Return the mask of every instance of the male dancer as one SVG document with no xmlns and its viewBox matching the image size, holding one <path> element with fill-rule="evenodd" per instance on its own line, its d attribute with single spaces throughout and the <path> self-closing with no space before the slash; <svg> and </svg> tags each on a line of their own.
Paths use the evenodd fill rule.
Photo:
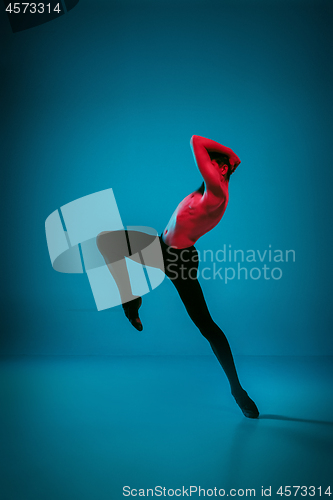
<svg viewBox="0 0 333 500">
<path fill-rule="evenodd" d="M 212 140 L 195 135 L 190 139 L 195 160 L 204 180 L 203 186 L 189 195 L 179 204 L 162 234 L 160 240 L 164 263 L 164 272 L 174 284 L 185 307 L 191 319 L 211 345 L 213 351 L 224 371 L 228 379 L 233 397 L 245 416 L 249 418 L 256 418 L 260 415 L 257 407 L 240 384 L 229 344 L 223 332 L 213 320 L 208 310 L 202 290 L 197 278 L 198 262 L 198 255 L 194 245 L 200 237 L 215 227 L 221 219 L 226 209 L 228 202 L 228 186 L 230 176 L 241 162 L 237 155 L 230 149 Z M 131 284 L 122 278 L 126 272 L 126 263 L 118 261 L 125 253 L 115 249 L 114 244 L 110 244 L 111 232 L 103 232 L 97 238 L 97 245 L 118 285 L 120 295 L 127 298 L 123 301 L 123 309 L 131 324 L 140 332 L 143 328 L 138 312 L 142 302 L 142 298 L 131 295 L 130 301 L 128 293 Z"/>
</svg>

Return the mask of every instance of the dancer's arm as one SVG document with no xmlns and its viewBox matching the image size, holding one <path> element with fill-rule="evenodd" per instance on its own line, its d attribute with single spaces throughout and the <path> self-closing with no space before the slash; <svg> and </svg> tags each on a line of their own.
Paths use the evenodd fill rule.
<svg viewBox="0 0 333 500">
<path fill-rule="evenodd" d="M 238 156 L 233 151 L 233 150 L 215 141 L 197 135 L 193 135 L 191 139 L 191 146 L 198 168 L 204 179 L 208 188 L 213 189 L 220 186 L 220 178 L 218 172 L 212 163 L 208 152 L 211 151 L 222 153 L 228 157 L 230 165 L 232 166 L 234 171 L 241 162 Z"/>
</svg>

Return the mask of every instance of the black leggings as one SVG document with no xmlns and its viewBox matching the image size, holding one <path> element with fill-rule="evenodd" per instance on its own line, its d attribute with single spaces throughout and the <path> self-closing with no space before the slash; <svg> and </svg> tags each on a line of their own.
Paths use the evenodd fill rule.
<svg viewBox="0 0 333 500">
<path fill-rule="evenodd" d="M 197 278 L 198 264 L 199 264 L 198 253 L 194 246 L 183 249 L 177 249 L 167 246 L 160 235 L 160 243 L 162 251 L 165 274 L 175 286 L 188 314 L 201 333 L 209 342 L 213 351 L 225 372 L 231 386 L 231 390 L 234 395 L 242 390 L 237 374 L 229 344 L 223 332 L 213 320 L 210 314 L 200 285 Z M 132 304 L 137 316 L 137 298 L 131 299 L 132 294 L 127 272 L 124 256 L 136 260 L 141 251 L 155 240 L 155 236 L 138 231 L 128 230 L 101 233 L 97 238 L 97 245 L 107 264 L 112 264 L 108 267 L 117 284 L 124 304 Z M 153 251 L 149 257 L 149 262 L 145 260 L 146 265 L 160 268 L 162 263 Z M 127 279 L 123 278 L 127 273 Z"/>
<path fill-rule="evenodd" d="M 213 351 L 226 374 L 230 384 L 232 393 L 237 393 L 241 388 L 230 347 L 227 339 L 223 332 L 213 320 L 210 314 L 200 285 L 197 276 L 199 260 L 197 249 L 193 246 L 183 249 L 176 249 L 167 245 L 163 240 L 161 234 L 160 239 L 166 276 L 170 279 L 176 288 L 188 314 L 203 336 L 207 339 L 211 346 Z"/>
</svg>

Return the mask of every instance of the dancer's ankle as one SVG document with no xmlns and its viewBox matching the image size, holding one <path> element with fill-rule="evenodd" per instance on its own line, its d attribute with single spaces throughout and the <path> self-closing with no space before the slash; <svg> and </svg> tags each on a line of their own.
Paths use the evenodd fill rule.
<svg viewBox="0 0 333 500">
<path fill-rule="evenodd" d="M 231 387 L 231 393 L 233 397 L 239 397 L 245 394 L 246 394 L 246 392 L 240 384 L 236 385 Z"/>
</svg>

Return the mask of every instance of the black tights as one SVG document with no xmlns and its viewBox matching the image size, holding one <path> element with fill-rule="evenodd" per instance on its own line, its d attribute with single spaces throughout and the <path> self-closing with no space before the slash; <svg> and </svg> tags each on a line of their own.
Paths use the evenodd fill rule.
<svg viewBox="0 0 333 500">
<path fill-rule="evenodd" d="M 237 403 L 240 407 L 244 415 L 250 418 L 257 418 L 259 414 L 257 407 L 242 388 L 239 381 L 230 347 L 224 334 L 211 317 L 200 285 L 197 278 L 198 266 L 198 253 L 194 246 L 179 250 L 166 245 L 160 236 L 160 242 L 163 258 L 163 263 L 160 255 L 155 251 L 145 254 L 145 265 L 162 269 L 175 286 L 184 305 L 190 317 L 201 333 L 209 342 L 230 383 L 231 391 Z M 139 263 L 143 263 L 141 251 L 149 246 L 155 241 L 156 237 L 140 231 L 120 231 L 104 232 L 97 236 L 97 246 L 109 268 L 118 286 L 125 313 L 134 327 L 141 331 L 142 325 L 137 313 L 142 301 L 141 297 L 133 296 L 127 269 L 124 257 L 129 257 Z"/>
<path fill-rule="evenodd" d="M 160 235 L 160 242 L 163 258 L 164 270 L 162 264 L 162 260 L 157 258 L 155 252 L 149 253 L 149 261 L 144 261 L 148 266 L 161 268 L 176 288 L 188 314 L 201 333 L 209 342 L 230 383 L 231 390 L 234 395 L 239 394 L 242 390 L 237 374 L 233 358 L 229 344 L 223 332 L 213 320 L 210 314 L 200 285 L 197 276 L 199 260 L 197 251 L 194 246 L 183 249 L 177 249 L 167 246 Z M 124 256 L 136 259 L 142 249 L 147 248 L 157 237 L 138 231 L 128 230 L 130 231 L 117 231 L 101 233 L 97 238 L 97 245 L 107 264 L 112 264 L 108 267 L 118 286 L 121 296 L 125 313 L 128 318 L 137 329 L 142 330 L 142 325 L 138 323 L 138 309 L 141 304 L 141 298 L 132 296 Z"/>
<path fill-rule="evenodd" d="M 235 394 L 242 390 L 238 377 L 229 343 L 223 332 L 213 320 L 209 312 L 201 287 L 197 278 L 198 264 L 198 253 L 194 246 L 182 250 L 168 247 L 160 236 L 160 241 L 164 260 L 165 274 L 172 282 L 176 288 L 188 314 L 201 333 L 209 342 L 213 351 L 224 371 L 229 381 L 232 393 Z"/>
</svg>

